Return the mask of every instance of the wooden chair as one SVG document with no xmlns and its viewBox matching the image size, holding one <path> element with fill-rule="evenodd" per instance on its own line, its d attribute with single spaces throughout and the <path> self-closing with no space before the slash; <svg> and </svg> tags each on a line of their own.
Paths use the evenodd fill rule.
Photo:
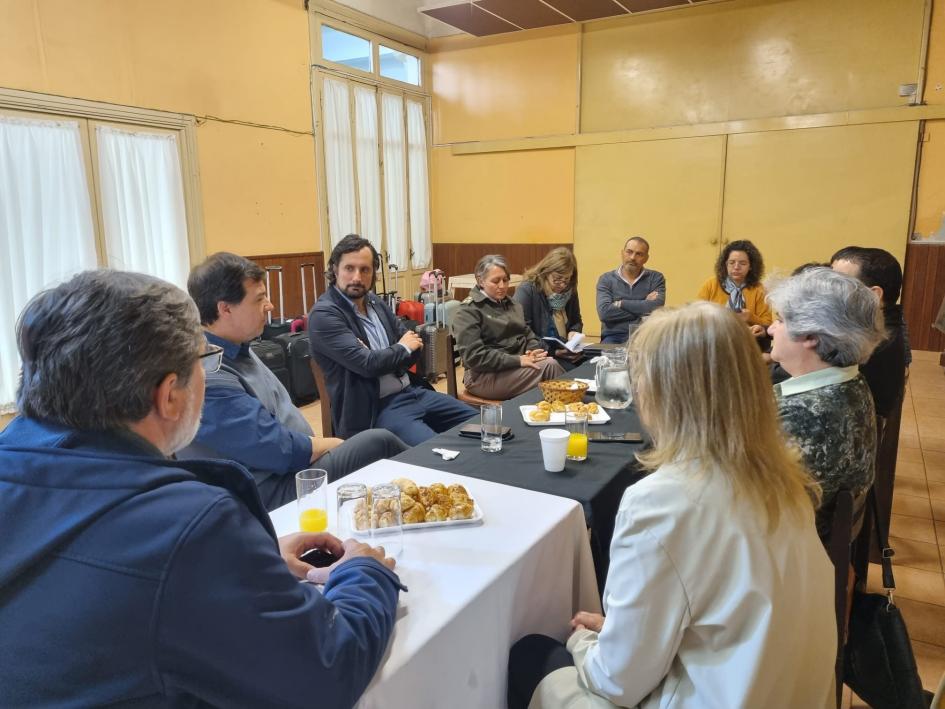
<svg viewBox="0 0 945 709">
<path fill-rule="evenodd" d="M 448 361 L 453 363 L 454 366 L 447 368 L 446 376 L 447 378 L 447 393 L 457 399 L 477 408 L 482 405 L 491 404 L 498 404 L 502 401 L 480 398 L 466 391 L 458 392 L 456 372 L 455 345 L 453 336 L 449 335 L 447 338 Z"/>
<path fill-rule="evenodd" d="M 854 497 L 849 489 L 840 489 L 836 495 L 827 550 L 835 571 L 835 607 L 838 643 L 835 664 L 836 686 L 836 707 L 840 707 L 843 686 L 844 656 L 847 626 L 848 604 L 852 554 L 851 548 L 853 524 Z"/>
<path fill-rule="evenodd" d="M 332 413 L 330 397 L 325 378 L 324 372 L 317 363 L 313 356 L 309 361 L 319 395 L 319 399 L 321 410 L 321 426 L 322 436 L 326 438 L 333 437 L 333 430 Z"/>
</svg>

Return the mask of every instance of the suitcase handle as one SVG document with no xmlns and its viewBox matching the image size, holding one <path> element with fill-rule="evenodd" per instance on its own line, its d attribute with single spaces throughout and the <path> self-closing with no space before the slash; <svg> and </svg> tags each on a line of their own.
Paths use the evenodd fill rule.
<svg viewBox="0 0 945 709">
<path fill-rule="evenodd" d="M 300 266 L 300 275 L 302 295 L 303 312 L 306 316 L 308 312 L 307 299 L 307 294 L 305 276 L 305 269 L 310 267 L 312 271 L 313 306 L 318 297 L 316 274 L 316 263 L 302 263 Z"/>
<path fill-rule="evenodd" d="M 278 277 L 280 312 L 279 320 L 284 322 L 284 303 L 283 280 L 283 270 L 282 266 L 275 265 L 275 266 L 265 266 L 267 296 L 272 303 L 270 284 L 270 273 L 274 271 L 278 273 Z M 272 324 L 272 311 L 267 313 L 267 323 Z"/>
</svg>

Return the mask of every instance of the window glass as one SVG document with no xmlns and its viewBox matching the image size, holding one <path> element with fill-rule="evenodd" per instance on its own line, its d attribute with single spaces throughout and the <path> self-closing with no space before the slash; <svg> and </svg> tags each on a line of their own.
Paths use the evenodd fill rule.
<svg viewBox="0 0 945 709">
<path fill-rule="evenodd" d="M 379 53 L 380 75 L 384 77 L 419 86 L 420 82 L 420 62 L 418 57 L 381 45 L 379 45 Z"/>
<path fill-rule="evenodd" d="M 323 24 L 321 28 L 322 48 L 322 54 L 324 59 L 367 72 L 372 72 L 372 57 L 370 41 L 354 35 L 340 31 Z"/>
</svg>

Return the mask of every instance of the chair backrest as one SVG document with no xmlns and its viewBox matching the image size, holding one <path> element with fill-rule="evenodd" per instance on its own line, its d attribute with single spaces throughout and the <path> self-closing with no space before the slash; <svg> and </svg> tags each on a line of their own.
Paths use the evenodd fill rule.
<svg viewBox="0 0 945 709">
<path fill-rule="evenodd" d="M 456 357 L 455 359 L 455 345 L 453 335 L 448 332 L 447 339 L 447 352 L 448 362 L 446 370 L 447 386 L 447 393 L 452 397 L 457 398 Z"/>
<path fill-rule="evenodd" d="M 851 567 L 851 549 L 853 525 L 854 496 L 849 489 L 841 489 L 836 493 L 831 526 L 830 538 L 827 543 L 827 552 L 834 567 L 835 583 L 835 607 L 838 643 L 838 650 L 835 663 L 836 685 L 836 706 L 839 708 L 843 684 L 844 652 L 846 637 L 848 601 L 848 585 Z"/>
<path fill-rule="evenodd" d="M 321 411 L 321 426 L 322 436 L 326 438 L 333 437 L 333 432 L 332 411 L 330 397 L 326 382 L 324 373 L 314 357 L 310 357 L 309 361 L 319 395 Z"/>
</svg>

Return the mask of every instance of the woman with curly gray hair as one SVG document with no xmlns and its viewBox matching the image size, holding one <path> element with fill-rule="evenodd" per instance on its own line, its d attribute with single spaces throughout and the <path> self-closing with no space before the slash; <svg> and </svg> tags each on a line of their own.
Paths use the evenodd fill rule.
<svg viewBox="0 0 945 709">
<path fill-rule="evenodd" d="M 859 520 L 867 492 L 873 480 L 876 442 L 875 412 L 869 387 L 859 372 L 859 364 L 866 361 L 885 335 L 880 304 L 875 294 L 857 280 L 824 267 L 807 270 L 782 282 L 773 288 L 767 299 L 779 315 L 768 329 L 772 339 L 771 358 L 782 366 L 792 377 L 774 386 L 783 429 L 800 449 L 807 468 L 823 488 L 823 503 L 817 514 L 818 533 L 826 541 L 838 489 L 847 488 L 854 494 L 854 520 Z"/>
</svg>

